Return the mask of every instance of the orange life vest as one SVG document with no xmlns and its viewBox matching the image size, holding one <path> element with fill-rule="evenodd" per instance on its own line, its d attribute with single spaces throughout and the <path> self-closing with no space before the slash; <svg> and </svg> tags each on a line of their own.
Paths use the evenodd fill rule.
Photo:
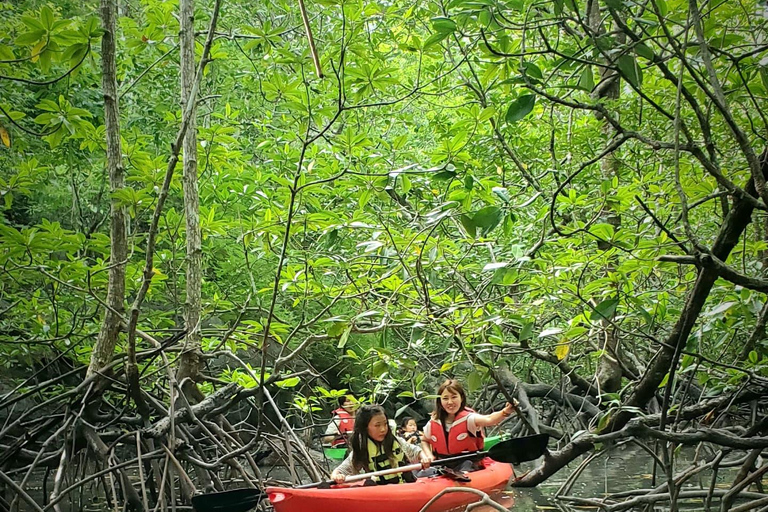
<svg viewBox="0 0 768 512">
<path fill-rule="evenodd" d="M 332 446 L 336 446 L 347 443 L 347 434 L 351 434 L 354 429 L 354 424 L 355 420 L 353 416 L 348 413 L 344 408 L 340 408 L 333 411 L 334 416 L 332 420 L 338 429 L 338 435 L 332 443 Z"/>
<path fill-rule="evenodd" d="M 447 434 L 440 421 L 435 419 L 430 420 L 429 436 L 425 440 L 431 445 L 434 455 L 439 458 L 459 454 L 463 452 L 471 452 L 483 450 L 484 444 L 484 437 L 481 429 L 477 434 L 468 430 L 467 425 L 467 420 L 469 415 L 474 412 L 470 409 L 466 408 L 457 414 L 451 427 Z"/>
</svg>

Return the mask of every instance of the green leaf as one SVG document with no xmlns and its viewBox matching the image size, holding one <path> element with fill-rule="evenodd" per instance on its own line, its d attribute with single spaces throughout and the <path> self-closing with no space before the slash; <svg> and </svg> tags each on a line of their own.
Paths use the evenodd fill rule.
<svg viewBox="0 0 768 512">
<path fill-rule="evenodd" d="M 457 174 L 455 170 L 452 170 L 446 169 L 431 176 L 435 179 L 438 180 L 449 180 L 454 178 Z"/>
<path fill-rule="evenodd" d="M 446 34 L 450 34 L 456 30 L 457 26 L 455 22 L 449 18 L 445 17 L 435 17 L 431 19 L 433 28 L 436 32 Z"/>
<path fill-rule="evenodd" d="M 585 91 L 590 92 L 594 89 L 594 81 L 592 67 L 588 65 L 584 67 L 581 73 L 577 87 Z"/>
<path fill-rule="evenodd" d="M 347 342 L 352 329 L 352 325 L 349 325 L 344 331 L 340 337 L 338 342 L 337 347 L 341 349 L 344 348 Z"/>
<path fill-rule="evenodd" d="M 613 239 L 615 234 L 615 229 L 613 225 L 605 223 L 600 223 L 594 225 L 589 228 L 589 231 L 592 235 L 601 240 L 609 241 Z"/>
<path fill-rule="evenodd" d="M 624 5 L 622 0 L 605 0 L 605 4 L 610 8 L 619 10 L 619 9 L 623 9 Z"/>
<path fill-rule="evenodd" d="M 755 350 L 751 350 L 753 351 L 750 351 L 748 357 L 750 362 L 754 364 L 757 364 L 758 362 L 758 355 L 756 351 Z"/>
<path fill-rule="evenodd" d="M 712 316 L 717 316 L 721 315 L 725 313 L 735 305 L 738 303 L 730 301 L 722 303 L 710 311 L 703 314 L 703 316 L 711 317 Z"/>
<path fill-rule="evenodd" d="M 54 13 L 48 5 L 44 5 L 41 9 L 40 14 L 40 19 L 43 25 L 46 29 L 50 30 L 53 24 L 54 20 Z"/>
<path fill-rule="evenodd" d="M 298 377 L 291 377 L 291 378 L 280 381 L 275 382 L 275 385 L 281 388 L 292 388 L 299 384 L 300 382 L 300 378 Z"/>
<path fill-rule="evenodd" d="M 424 43 L 423 47 L 425 50 L 447 38 L 450 34 L 450 32 L 436 32 L 429 37 Z"/>
<path fill-rule="evenodd" d="M 613 414 L 613 410 L 609 410 L 603 415 L 601 417 L 598 423 L 596 430 L 597 433 L 601 432 L 608 424 Z"/>
<path fill-rule="evenodd" d="M 528 77 L 534 79 L 533 82 L 539 82 L 543 79 L 543 75 L 541 69 L 535 64 L 531 62 L 524 62 L 522 66 L 523 73 Z"/>
<path fill-rule="evenodd" d="M 642 72 L 635 58 L 630 55 L 623 55 L 618 59 L 617 64 L 619 69 L 622 73 L 625 79 L 636 88 L 640 88 L 643 79 Z"/>
<path fill-rule="evenodd" d="M 654 54 L 652 49 L 643 43 L 639 43 L 634 46 L 634 50 L 637 55 L 642 57 L 650 61 L 653 61 Z"/>
<path fill-rule="evenodd" d="M 472 392 L 476 391 L 480 389 L 482 385 L 482 375 L 477 371 L 473 371 L 468 374 L 465 381 L 467 385 L 469 391 Z"/>
<path fill-rule="evenodd" d="M 21 16 L 21 22 L 25 25 L 30 29 L 34 31 L 40 31 L 45 34 L 47 28 L 42 24 L 38 18 L 34 18 L 30 16 Z"/>
<path fill-rule="evenodd" d="M 503 217 L 503 212 L 499 207 L 493 206 L 488 206 L 475 213 L 472 219 L 473 222 L 476 227 L 482 228 L 482 235 L 485 235 L 491 232 L 501 221 Z"/>
<path fill-rule="evenodd" d="M 36 43 L 42 39 L 45 34 L 45 30 L 35 30 L 23 33 L 15 39 L 15 44 L 22 46 L 28 46 Z"/>
<path fill-rule="evenodd" d="M 481 112 L 478 117 L 478 121 L 481 122 L 486 121 L 492 118 L 495 114 L 495 107 L 491 106 L 484 108 Z"/>
<path fill-rule="evenodd" d="M 610 298 L 604 300 L 598 304 L 595 308 L 593 313 L 591 317 L 592 320 L 596 320 L 611 319 L 615 314 L 619 302 L 619 298 Z"/>
<path fill-rule="evenodd" d="M 534 325 L 532 322 L 526 322 L 522 327 L 518 336 L 518 341 L 524 341 L 530 339 L 532 336 Z"/>
<path fill-rule="evenodd" d="M 460 221 L 462 225 L 467 232 L 470 237 L 475 238 L 476 236 L 476 231 L 477 227 L 472 219 L 466 214 L 462 214 L 460 217 Z"/>
<path fill-rule="evenodd" d="M 507 123 L 513 123 L 522 119 L 532 111 L 535 104 L 536 96 L 533 94 L 527 94 L 519 97 L 510 104 L 505 117 Z"/>
<path fill-rule="evenodd" d="M 332 337 L 341 336 L 344 332 L 349 326 L 348 322 L 334 322 L 328 327 L 326 331 L 327 335 Z"/>
<path fill-rule="evenodd" d="M 389 366 L 386 362 L 382 360 L 377 360 L 374 364 L 372 368 L 372 378 L 378 378 L 389 370 Z"/>
</svg>

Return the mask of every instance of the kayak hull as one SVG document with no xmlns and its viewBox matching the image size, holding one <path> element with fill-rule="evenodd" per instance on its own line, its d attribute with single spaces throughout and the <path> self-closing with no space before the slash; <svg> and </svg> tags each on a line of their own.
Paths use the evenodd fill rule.
<svg viewBox="0 0 768 512">
<path fill-rule="evenodd" d="M 324 446 L 323 450 L 325 457 L 332 460 L 336 460 L 341 461 L 346 457 L 347 451 L 346 447 L 341 448 L 325 447 Z"/>
<path fill-rule="evenodd" d="M 442 490 L 451 487 L 460 487 L 473 488 L 488 493 L 503 490 L 513 474 L 512 466 L 486 458 L 482 460 L 483 469 L 468 474 L 472 481 L 467 483 L 455 481 L 443 476 L 420 478 L 414 483 L 374 486 L 363 486 L 358 483 L 341 485 L 328 489 L 299 489 L 275 487 L 267 487 L 266 492 L 276 512 L 419 512 L 428 501 Z M 445 511 L 464 506 L 478 500 L 478 496 L 470 492 L 451 492 L 442 496 L 430 507 L 429 512 Z"/>
</svg>

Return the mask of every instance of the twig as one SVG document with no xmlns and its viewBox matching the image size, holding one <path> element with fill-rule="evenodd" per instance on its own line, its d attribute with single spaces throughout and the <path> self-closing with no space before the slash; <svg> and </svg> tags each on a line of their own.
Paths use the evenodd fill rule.
<svg viewBox="0 0 768 512">
<path fill-rule="evenodd" d="M 324 76 L 321 67 L 317 50 L 315 44 L 305 5 L 304 0 L 299 0 L 299 4 L 302 18 L 306 33 L 315 68 L 318 78 L 323 78 Z"/>
</svg>

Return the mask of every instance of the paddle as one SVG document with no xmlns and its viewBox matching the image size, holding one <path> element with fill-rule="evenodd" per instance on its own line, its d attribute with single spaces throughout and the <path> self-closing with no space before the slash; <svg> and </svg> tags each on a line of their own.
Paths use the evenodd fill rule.
<svg viewBox="0 0 768 512">
<path fill-rule="evenodd" d="M 535 459 L 547 453 L 548 434 L 538 434 L 529 436 L 514 438 L 500 442 L 487 451 L 468 453 L 431 462 L 431 467 L 438 467 L 486 456 L 496 461 L 513 464 Z M 246 488 L 194 496 L 191 501 L 196 512 L 244 512 L 256 506 L 265 496 L 263 492 L 257 489 Z M 375 477 L 422 469 L 422 465 L 418 463 L 401 467 L 347 477 L 345 482 L 353 482 Z M 331 480 L 298 486 L 298 490 L 336 484 Z"/>
<path fill-rule="evenodd" d="M 538 434 L 529 436 L 514 438 L 500 442 L 487 451 L 479 452 L 473 452 L 431 462 L 431 467 L 438 467 L 448 465 L 466 460 L 477 459 L 487 456 L 496 461 L 513 464 L 536 459 L 547 452 L 548 434 Z M 345 479 L 345 483 L 349 483 L 375 477 L 422 469 L 421 463 L 419 463 L 363 474 L 349 476 Z M 313 488 L 336 484 L 333 480 L 296 486 L 300 489 Z"/>
</svg>

